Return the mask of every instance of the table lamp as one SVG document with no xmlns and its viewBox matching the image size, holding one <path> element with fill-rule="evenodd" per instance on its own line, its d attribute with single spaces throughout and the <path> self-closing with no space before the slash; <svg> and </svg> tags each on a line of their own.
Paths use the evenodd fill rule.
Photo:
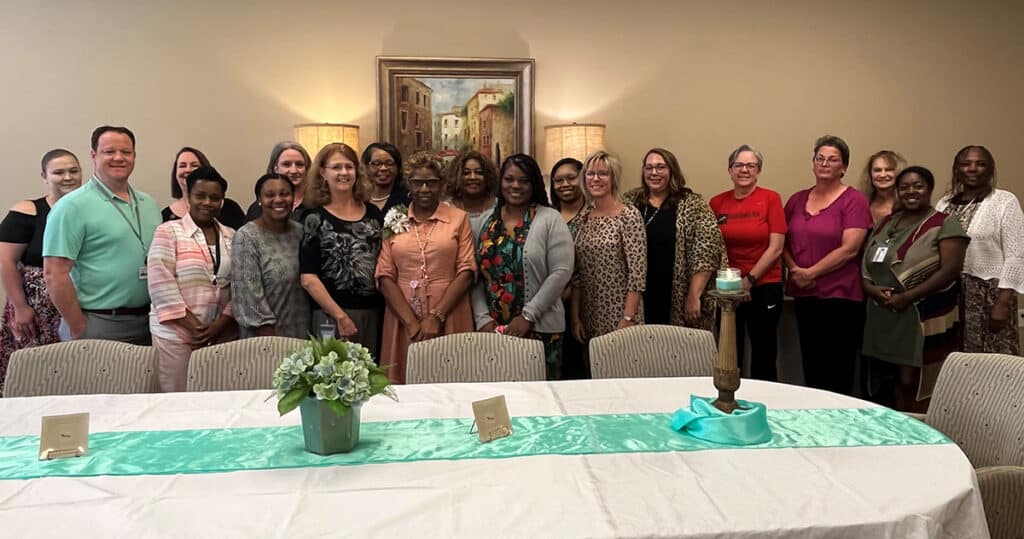
<svg viewBox="0 0 1024 539">
<path fill-rule="evenodd" d="M 294 135 L 295 141 L 302 145 L 310 154 L 315 154 L 325 145 L 335 142 L 341 142 L 351 147 L 358 153 L 359 149 L 359 126 L 352 124 L 322 123 L 307 123 L 294 125 Z"/>
<path fill-rule="evenodd" d="M 547 173 L 561 158 L 570 157 L 583 161 L 591 154 L 599 150 L 605 150 L 605 125 L 590 123 L 572 123 L 546 126 L 545 131 L 546 139 L 544 172 Z"/>
</svg>

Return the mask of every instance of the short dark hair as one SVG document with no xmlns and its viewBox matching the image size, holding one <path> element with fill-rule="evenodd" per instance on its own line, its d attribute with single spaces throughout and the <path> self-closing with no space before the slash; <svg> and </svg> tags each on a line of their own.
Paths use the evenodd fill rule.
<svg viewBox="0 0 1024 539">
<path fill-rule="evenodd" d="M 848 167 L 850 160 L 850 149 L 846 142 L 840 137 L 832 135 L 824 135 L 816 140 L 812 157 L 812 160 L 821 148 L 826 146 L 836 148 L 840 153 L 844 167 Z"/>
<path fill-rule="evenodd" d="M 499 208 L 505 204 L 505 202 L 502 191 L 500 187 L 500 178 L 503 178 L 509 167 L 514 166 L 522 170 L 530 182 L 531 188 L 531 203 L 541 206 L 550 206 L 541 171 L 535 159 L 528 155 L 520 153 L 507 157 L 502 164 L 499 175 L 499 188 L 497 192 L 497 202 L 496 207 Z"/>
<path fill-rule="evenodd" d="M 217 183 L 221 187 L 224 194 L 226 194 L 228 186 L 227 182 L 213 166 L 201 166 L 190 172 L 186 178 L 186 186 L 189 191 L 193 190 L 194 185 L 200 181 L 211 181 Z"/>
<path fill-rule="evenodd" d="M 267 181 L 274 180 L 280 180 L 287 184 L 294 195 L 295 187 L 289 179 L 282 175 L 277 173 L 267 173 L 260 177 L 256 182 L 254 188 L 254 193 L 258 203 L 262 188 Z"/>
<path fill-rule="evenodd" d="M 582 172 L 583 164 L 581 161 L 572 157 L 565 157 L 556 162 L 552 168 L 549 176 L 550 182 L 550 187 L 549 198 L 553 207 L 560 210 L 561 208 L 561 199 L 557 196 L 554 184 L 554 177 L 558 169 L 565 165 L 572 165 L 578 173 Z"/>
<path fill-rule="evenodd" d="M 902 178 L 910 174 L 917 174 L 922 178 L 931 190 L 934 190 L 935 184 L 935 179 L 933 173 L 927 168 L 920 166 L 911 166 L 901 170 L 895 180 L 895 184 L 898 188 L 899 183 Z"/>
<path fill-rule="evenodd" d="M 136 144 L 136 139 L 134 133 L 129 129 L 125 127 L 117 126 L 104 125 L 96 128 L 93 132 L 91 138 L 91 150 L 97 151 L 99 138 L 105 133 L 112 132 L 123 134 L 128 136 L 132 143 L 133 149 Z"/>
<path fill-rule="evenodd" d="M 396 175 L 392 188 L 403 185 L 404 179 L 404 172 L 402 155 L 398 148 L 392 144 L 387 142 L 380 141 L 369 144 L 364 150 L 361 155 L 361 160 L 367 171 L 368 178 L 372 170 L 369 167 L 372 158 L 373 150 L 381 150 L 389 154 L 395 162 L 396 170 Z"/>
<path fill-rule="evenodd" d="M 46 168 L 51 160 L 65 156 L 70 156 L 78 163 L 78 158 L 71 152 L 65 149 L 57 148 L 49 151 L 44 154 L 41 160 L 41 169 L 44 174 L 46 173 Z"/>
<path fill-rule="evenodd" d="M 177 160 L 181 154 L 188 152 L 196 155 L 201 167 L 212 167 L 211 163 L 205 154 L 199 150 L 192 147 L 183 147 L 176 153 L 173 163 L 172 161 L 171 184 L 171 190 L 172 198 L 176 199 L 181 198 L 184 196 L 178 183 L 176 171 L 177 167 Z"/>
</svg>

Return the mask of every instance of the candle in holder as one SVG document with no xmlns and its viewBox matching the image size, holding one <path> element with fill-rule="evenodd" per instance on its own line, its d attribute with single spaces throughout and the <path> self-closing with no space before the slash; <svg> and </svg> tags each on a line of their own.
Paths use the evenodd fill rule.
<svg viewBox="0 0 1024 539">
<path fill-rule="evenodd" d="M 741 274 L 740 270 L 736 268 L 727 268 L 718 271 L 715 283 L 718 291 L 725 293 L 737 293 L 743 290 Z"/>
</svg>

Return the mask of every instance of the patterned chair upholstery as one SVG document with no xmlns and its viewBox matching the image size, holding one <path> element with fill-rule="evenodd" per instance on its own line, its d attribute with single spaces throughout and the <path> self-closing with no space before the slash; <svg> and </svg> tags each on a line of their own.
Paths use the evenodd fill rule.
<svg viewBox="0 0 1024 539">
<path fill-rule="evenodd" d="M 612 332 L 591 340 L 589 345 L 591 370 L 593 378 L 677 377 L 700 376 L 712 376 L 717 353 L 714 335 L 710 331 L 666 325 L 637 325 Z"/>
<path fill-rule="evenodd" d="M 542 381 L 546 379 L 545 353 L 543 344 L 540 340 L 511 337 L 495 333 L 469 332 L 443 336 L 411 344 L 408 350 L 406 377 L 408 383 L 489 382 L 516 381 Z"/>
<path fill-rule="evenodd" d="M 983 501 L 984 508 L 992 539 L 1024 539 L 1024 489 L 1024 466 L 993 466 L 977 470 L 977 477 Z"/>
<path fill-rule="evenodd" d="M 6 378 L 5 397 L 22 397 L 48 395 L 151 393 L 160 392 L 157 353 L 154 348 L 107 340 L 83 339 L 18 350 L 12 354 Z"/>
<path fill-rule="evenodd" d="M 188 372 L 187 391 L 215 391 L 271 389 L 273 373 L 281 363 L 282 359 L 304 346 L 307 341 L 300 339 L 272 336 L 250 338 L 201 348 L 191 354 Z"/>
<path fill-rule="evenodd" d="M 924 421 L 957 443 L 977 470 L 979 484 L 991 533 L 994 538 L 1005 537 L 1024 538 L 1024 444 L 1024 358 L 1010 355 L 953 353 L 944 362 Z"/>
</svg>

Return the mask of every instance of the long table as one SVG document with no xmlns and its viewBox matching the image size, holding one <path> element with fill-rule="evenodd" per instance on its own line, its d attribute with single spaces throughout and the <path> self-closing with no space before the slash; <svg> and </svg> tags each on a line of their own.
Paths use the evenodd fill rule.
<svg viewBox="0 0 1024 539">
<path fill-rule="evenodd" d="M 720 447 L 707 450 L 538 455 L 507 458 L 478 458 L 159 475 L 110 475 L 0 480 L 0 534 L 6 537 L 413 537 L 789 537 L 989 537 L 973 468 L 955 443 L 913 445 L 758 449 Z M 362 422 L 471 417 L 471 402 L 504 393 L 512 416 L 581 416 L 603 414 L 669 413 L 688 404 L 690 394 L 713 395 L 712 383 L 707 377 L 522 383 L 412 385 L 398 387 L 400 403 L 377 397 L 362 408 Z M 38 434 L 41 415 L 90 412 L 92 433 L 188 429 L 233 429 L 298 425 L 299 413 L 278 417 L 270 391 L 104 395 L 0 399 L 0 438 Z M 873 408 L 870 403 L 818 390 L 745 379 L 738 397 L 767 404 L 769 410 Z M 36 455 L 25 454 L 26 467 Z"/>
</svg>

